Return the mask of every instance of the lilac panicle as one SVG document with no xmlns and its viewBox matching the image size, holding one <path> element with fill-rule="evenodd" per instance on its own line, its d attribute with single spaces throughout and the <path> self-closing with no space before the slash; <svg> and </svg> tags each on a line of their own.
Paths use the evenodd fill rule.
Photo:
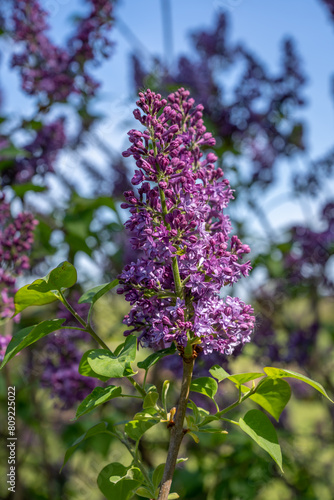
<svg viewBox="0 0 334 500">
<path fill-rule="evenodd" d="M 43 94 L 50 102 L 63 101 L 73 94 L 95 95 L 98 84 L 86 70 L 86 61 L 97 60 L 98 56 L 107 57 L 111 44 L 106 35 L 111 26 L 113 2 L 106 0 L 90 0 L 91 6 L 89 14 L 80 20 L 77 31 L 70 39 L 66 47 L 60 47 L 54 44 L 47 34 L 49 28 L 47 20 L 48 15 L 38 0 L 14 0 L 12 21 L 13 25 L 13 39 L 22 44 L 22 50 L 12 57 L 12 66 L 19 69 L 22 81 L 22 90 L 31 95 Z"/>
<path fill-rule="evenodd" d="M 236 297 L 219 298 L 222 287 L 232 285 L 250 272 L 250 261 L 243 263 L 241 258 L 251 250 L 235 236 L 229 237 L 231 227 L 229 219 L 223 212 L 232 197 L 232 191 L 220 168 L 215 168 L 216 156 L 210 152 L 205 157 L 201 148 L 213 146 L 216 142 L 203 123 L 203 105 L 194 106 L 194 101 L 186 90 L 181 88 L 164 99 L 150 90 L 140 94 L 134 116 L 145 127 L 143 131 L 133 129 L 128 132 L 131 147 L 122 154 L 126 157 L 133 156 L 138 166 L 131 183 L 139 186 L 137 195 L 131 190 L 124 193 L 126 200 L 121 206 L 130 210 L 131 216 L 125 225 L 130 234 L 132 247 L 141 252 L 142 257 L 125 267 L 119 278 L 122 286 L 119 290 L 131 304 L 133 308 L 123 321 L 131 328 L 126 333 L 139 332 L 142 345 L 157 348 L 174 341 L 179 346 L 185 347 L 188 343 L 197 344 L 207 355 L 215 351 L 224 354 L 231 354 L 237 345 L 249 342 L 254 323 L 253 309 Z"/>
<path fill-rule="evenodd" d="M 33 232 L 37 222 L 31 213 L 19 213 L 16 217 L 12 217 L 10 209 L 10 204 L 6 202 L 4 195 L 0 193 L 0 295 L 1 299 L 0 304 L 0 320 L 11 317 L 14 313 L 14 299 L 16 278 L 29 268 L 29 260 L 28 255 L 33 243 Z"/>
</svg>

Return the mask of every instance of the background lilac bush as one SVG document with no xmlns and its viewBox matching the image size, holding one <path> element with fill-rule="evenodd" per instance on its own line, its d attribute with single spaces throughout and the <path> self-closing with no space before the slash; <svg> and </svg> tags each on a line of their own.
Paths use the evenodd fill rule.
<svg viewBox="0 0 334 500">
<path fill-rule="evenodd" d="M 256 312 L 257 328 L 251 342 L 241 354 L 236 350 L 232 366 L 242 366 L 247 369 L 256 362 L 302 368 L 333 392 L 332 362 L 333 336 L 333 196 L 330 190 L 333 160 L 332 148 L 313 161 L 308 156 L 307 124 L 300 118 L 299 111 L 305 107 L 307 80 L 297 42 L 288 39 L 284 44 L 281 67 L 273 74 L 244 43 L 235 42 L 229 34 L 229 15 L 221 12 L 210 28 L 195 29 L 192 36 L 193 50 L 186 55 L 176 56 L 173 65 L 158 57 L 144 61 L 137 51 L 133 54 L 134 91 L 148 87 L 167 95 L 180 86 L 188 88 L 197 101 L 203 103 L 205 126 L 220 139 L 214 147 L 218 166 L 223 168 L 237 194 L 229 213 L 234 230 L 253 250 L 253 285 L 246 293 Z M 105 279 L 113 278 L 128 263 L 139 258 L 127 242 L 129 237 L 122 229 L 119 206 L 123 191 L 131 189 L 128 163 L 109 147 L 108 138 L 95 135 L 99 117 L 93 104 L 100 91 L 91 61 L 101 62 L 117 51 L 117 32 L 109 27 L 113 16 L 110 2 L 87 1 L 87 13 L 73 24 L 72 32 L 64 44 L 54 42 L 47 28 L 53 21 L 40 2 L 7 1 L 2 7 L 2 43 L 14 50 L 10 63 L 31 103 L 30 112 L 19 117 L 1 114 L 0 165 L 1 184 L 7 200 L 2 200 L 1 238 L 8 242 L 8 203 L 11 203 L 12 223 L 24 232 L 24 245 L 32 246 L 32 220 L 37 220 L 32 248 L 22 248 L 20 239 L 14 241 L 9 255 L 3 250 L 1 270 L 2 315 L 8 315 L 17 276 L 25 269 L 27 260 L 20 261 L 20 253 L 30 254 L 30 272 L 33 276 L 45 274 L 54 260 L 78 260 L 82 252 L 97 263 Z M 272 470 L 265 459 L 254 461 L 250 445 L 235 438 L 233 455 L 221 438 L 221 445 L 204 460 L 201 452 L 192 451 L 196 456 L 196 471 L 183 467 L 176 477 L 182 498 L 220 498 L 223 490 L 227 498 L 260 498 L 280 492 L 288 498 L 329 498 L 332 486 L 323 479 L 324 470 L 331 471 L 332 458 L 323 453 L 333 441 L 333 434 L 328 422 L 333 410 L 329 407 L 327 415 L 317 409 L 316 397 L 297 386 L 299 405 L 291 411 L 308 414 L 317 431 L 310 436 L 310 426 L 298 434 L 288 413 L 284 418 L 285 452 L 288 456 L 286 474 L 282 477 Z M 20 369 L 9 374 L 20 387 L 20 417 L 22 489 L 17 498 L 39 498 L 83 497 L 87 489 L 85 476 L 75 468 L 58 476 L 61 452 L 37 464 L 43 472 L 38 488 L 30 478 L 39 458 L 29 451 L 35 446 L 45 453 L 61 438 L 67 445 L 83 432 L 85 424 L 77 424 L 69 430 L 58 407 L 70 408 L 75 402 L 73 390 L 92 390 L 88 383 L 84 388 L 74 374 L 80 356 L 81 340 L 78 335 L 59 333 L 45 343 L 44 354 L 34 360 L 32 353 L 20 355 L 16 362 Z M 317 218 L 307 216 L 307 223 L 294 224 L 280 232 L 269 221 L 263 202 L 266 193 L 275 192 L 282 175 L 281 161 L 288 167 L 287 195 L 299 200 L 305 210 L 311 202 L 316 208 Z M 91 189 L 84 196 L 67 171 L 59 168 L 59 157 L 65 151 L 77 161 Z M 94 320 L 104 336 L 121 335 L 121 313 L 108 320 L 104 319 L 101 305 Z M 98 441 L 87 450 L 87 471 L 97 460 L 99 468 L 107 453 L 106 443 Z M 140 445 L 148 463 L 159 455 L 160 437 L 156 436 Z M 47 419 L 52 415 L 55 432 L 49 437 L 35 429 L 36 420 Z M 87 144 L 103 155 L 107 168 L 102 172 L 85 152 Z M 200 478 L 216 468 L 225 474 L 208 485 Z M 5 344 L 18 326 L 2 325 L 1 343 Z M 115 308 L 127 312 L 120 296 L 107 298 Z M 230 91 L 230 71 L 239 66 L 242 70 Z M 21 327 L 34 323 L 33 312 L 21 318 Z M 203 443 L 204 449 L 211 450 L 214 437 L 207 436 Z M 166 378 L 179 368 L 165 363 Z M 45 406 L 45 398 L 50 392 L 59 396 Z M 318 2 L 331 13 L 332 1 Z M 73 484 L 84 486 L 77 497 L 73 492 Z M 61 185 L 61 198 L 49 188 Z M 112 221 L 104 216 L 105 206 L 113 213 Z M 254 233 L 252 220 L 256 220 L 262 231 Z M 315 467 L 312 459 L 316 452 L 321 465 Z M 120 420 L 124 418 L 116 404 L 113 409 Z M 120 453 L 115 442 L 111 442 L 112 453 Z M 200 359 L 202 375 L 209 367 Z M 303 162 L 302 175 L 296 165 Z M 104 419 L 112 418 L 104 409 Z M 242 479 L 249 470 L 247 483 Z M 20 216 L 19 212 L 35 214 Z M 91 273 L 86 282 L 92 283 Z"/>
</svg>

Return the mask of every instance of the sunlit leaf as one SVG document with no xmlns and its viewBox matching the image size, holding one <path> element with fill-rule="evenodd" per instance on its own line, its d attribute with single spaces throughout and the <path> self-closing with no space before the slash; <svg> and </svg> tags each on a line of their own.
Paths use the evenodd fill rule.
<svg viewBox="0 0 334 500">
<path fill-rule="evenodd" d="M 330 399 L 327 393 L 321 384 L 303 375 L 293 371 L 287 370 L 271 367 L 267 367 L 263 369 L 267 375 L 273 378 L 294 378 L 299 380 L 311 386 L 332 402 L 334 402 L 332 399 Z"/>
<path fill-rule="evenodd" d="M 90 377 L 97 378 L 102 381 L 107 381 L 111 377 L 104 377 L 94 372 L 90 366 L 87 359 L 90 354 L 96 350 L 92 349 L 84 353 L 81 359 L 79 366 L 78 371 L 81 375 Z"/>
<path fill-rule="evenodd" d="M 125 425 L 125 431 L 129 437 L 135 441 L 137 441 L 141 438 L 144 433 L 159 422 L 159 420 L 157 419 L 152 420 L 152 416 L 150 420 L 133 420 L 129 422 Z"/>
<path fill-rule="evenodd" d="M 250 398 L 266 410 L 278 421 L 281 414 L 288 402 L 291 396 L 291 389 L 288 383 L 281 379 L 265 378 L 258 386 L 254 395 L 250 396 Z M 243 390 L 246 390 L 245 385 Z"/>
<path fill-rule="evenodd" d="M 138 362 L 137 364 L 138 368 L 142 369 L 147 370 L 157 363 L 159 360 L 168 355 L 174 354 L 176 352 L 176 348 L 174 344 L 172 344 L 169 348 L 163 349 L 159 351 L 155 352 L 150 355 L 143 361 Z"/>
<path fill-rule="evenodd" d="M 17 291 L 14 297 L 15 311 L 15 315 L 21 312 L 30 306 L 36 306 L 47 305 L 59 299 L 53 292 L 44 293 L 29 289 L 30 285 L 26 285 Z"/>
<path fill-rule="evenodd" d="M 231 375 L 218 365 L 214 365 L 210 370 L 211 375 L 215 378 L 220 382 L 227 379 L 239 385 L 259 378 L 264 376 L 264 374 L 260 372 L 253 372 L 237 374 Z"/>
<path fill-rule="evenodd" d="M 120 280 L 116 279 L 111 282 L 106 284 L 99 285 L 85 292 L 80 298 L 78 302 L 79 304 L 84 303 L 88 303 L 93 304 L 106 293 L 113 288 L 119 284 L 119 281 Z"/>
<path fill-rule="evenodd" d="M 218 385 L 217 383 L 213 378 L 209 377 L 199 377 L 201 378 L 193 379 L 191 383 L 190 390 L 191 391 L 197 392 L 205 395 L 212 399 L 213 399 L 218 389 Z"/>
<path fill-rule="evenodd" d="M 98 349 L 91 351 L 87 356 L 87 361 L 93 372 L 104 377 L 111 378 L 121 378 L 121 377 L 133 375 L 134 373 L 130 366 L 130 362 L 134 361 L 136 354 L 136 350 L 137 340 L 135 336 L 128 336 L 121 351 L 117 356 L 105 349 Z"/>
<path fill-rule="evenodd" d="M 30 285 L 28 287 L 29 290 L 37 291 L 43 293 L 47 293 L 53 291 L 61 291 L 68 288 L 72 287 L 76 283 L 77 279 L 77 273 L 75 267 L 71 264 L 66 261 L 60 264 L 47 275 L 43 278 L 36 280 Z"/>
</svg>

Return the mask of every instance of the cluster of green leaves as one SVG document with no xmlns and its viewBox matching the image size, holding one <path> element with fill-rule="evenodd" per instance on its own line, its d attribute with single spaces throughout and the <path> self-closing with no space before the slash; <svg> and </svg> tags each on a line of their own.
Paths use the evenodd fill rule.
<svg viewBox="0 0 334 500">
<path fill-rule="evenodd" d="M 129 420 L 111 425 L 104 422 L 99 423 L 88 430 L 67 450 L 64 460 L 63 467 L 82 442 L 99 434 L 108 434 L 120 440 L 133 457 L 131 463 L 127 466 L 117 462 L 112 463 L 103 468 L 98 477 L 98 486 L 107 499 L 129 500 L 135 493 L 144 498 L 157 498 L 165 464 L 161 464 L 152 471 L 148 471 L 140 458 L 139 443 L 144 434 L 155 425 L 161 424 L 170 426 L 176 409 L 169 410 L 167 402 L 167 394 L 171 384 L 169 380 L 164 381 L 160 394 L 155 385 L 146 383 L 149 370 L 164 357 L 175 354 L 176 348 L 174 343 L 168 348 L 152 353 L 145 360 L 137 362 L 137 368 L 144 371 L 143 382 L 139 383 L 133 378 L 138 372 L 133 369 L 137 351 L 137 340 L 135 336 L 130 335 L 112 352 L 104 342 L 97 336 L 91 324 L 91 316 L 94 305 L 102 296 L 118 284 L 118 280 L 92 288 L 82 295 L 78 302 L 91 304 L 87 319 L 82 319 L 66 300 L 64 291 L 76 284 L 77 276 L 75 268 L 69 262 L 63 262 L 46 276 L 20 289 L 15 295 L 15 310 L 16 314 L 31 306 L 40 306 L 59 300 L 67 307 L 80 324 L 82 330 L 89 332 L 102 348 L 88 350 L 82 357 L 79 367 L 79 373 L 84 376 L 93 377 L 101 381 L 104 386 L 96 387 L 79 405 L 76 412 L 76 420 L 115 398 L 134 398 L 142 400 L 142 409 Z M 250 409 L 238 422 L 224 416 L 249 398 L 278 421 L 291 396 L 291 388 L 285 379 L 290 378 L 302 381 L 315 389 L 330 400 L 324 388 L 318 383 L 299 373 L 272 367 L 265 367 L 263 372 L 240 373 L 232 375 L 216 364 L 210 371 L 211 377 L 201 377 L 192 380 L 190 391 L 201 394 L 212 400 L 216 408 L 214 413 L 197 406 L 193 400 L 189 400 L 185 432 L 198 443 L 202 434 L 212 433 L 223 434 L 228 432 L 221 427 L 227 422 L 238 427 L 269 454 L 283 473 L 282 454 L 275 428 L 270 419 L 264 412 L 258 409 Z M 50 319 L 26 328 L 16 333 L 8 346 L 1 368 L 20 351 L 50 333 L 62 328 L 74 328 L 64 325 L 65 319 Z M 221 410 L 215 400 L 218 390 L 218 384 L 227 381 L 234 384 L 238 392 L 238 400 Z M 124 393 L 122 385 L 106 385 L 109 379 L 124 379 L 130 382 L 137 393 Z M 178 498 L 177 493 L 171 493 L 168 498 Z"/>
</svg>

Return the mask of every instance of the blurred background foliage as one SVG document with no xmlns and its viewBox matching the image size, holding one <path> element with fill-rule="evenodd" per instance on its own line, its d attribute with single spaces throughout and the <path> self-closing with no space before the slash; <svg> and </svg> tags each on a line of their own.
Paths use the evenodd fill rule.
<svg viewBox="0 0 334 500">
<path fill-rule="evenodd" d="M 17 324 L 11 320 L 14 288 L 48 272 L 49 268 L 66 259 L 78 266 L 79 282 L 68 298 L 74 305 L 84 289 L 115 278 L 125 264 L 136 258 L 122 225 L 126 216 L 119 209 L 124 189 L 129 189 L 132 167 L 121 155 L 126 130 L 132 126 L 131 116 L 112 115 L 114 101 L 107 102 L 111 114 L 101 135 L 99 127 L 105 118 L 98 105 L 101 92 L 96 74 L 106 58 L 115 56 L 120 31 L 134 41 L 130 65 L 132 80 L 126 106 L 132 110 L 137 91 L 147 87 L 166 95 L 180 86 L 187 87 L 198 102 L 204 103 L 206 127 L 217 137 L 216 154 L 235 191 L 235 200 L 229 207 L 234 230 L 252 249 L 253 274 L 234 293 L 243 295 L 255 308 L 258 320 L 252 343 L 228 359 L 199 359 L 197 373 L 204 374 L 215 362 L 232 371 L 253 371 L 267 365 L 296 369 L 322 383 L 332 397 L 334 393 L 334 256 L 333 147 L 314 159 L 310 158 L 307 130 L 313 126 L 301 117 L 308 81 L 297 42 L 287 38 L 282 45 L 281 65 L 273 73 L 244 42 L 235 42 L 231 34 L 229 8 L 234 2 L 216 2 L 215 19 L 209 28 L 194 27 L 191 37 L 192 49 L 185 56 L 179 46 L 168 52 L 172 42 L 171 9 L 176 9 L 176 2 L 161 1 L 165 55 L 142 58 L 135 25 L 126 26 L 117 13 L 122 2 L 87 0 L 84 14 L 71 16 L 71 33 L 65 41 L 55 42 L 49 31 L 61 2 L 6 0 L 0 5 L 0 43 L 5 71 L 13 72 L 20 78 L 21 92 L 28 101 L 27 108 L 6 112 L 6 95 L 9 91 L 4 80 L 0 111 L 0 261 L 0 355 L 15 331 L 53 315 L 65 315 L 53 305 L 24 312 Z M 105 438 L 93 438 L 83 443 L 64 470 L 59 474 L 65 450 L 90 426 L 102 419 L 114 424 L 132 417 L 123 401 L 114 400 L 94 413 L 71 423 L 78 402 L 90 392 L 97 382 L 76 374 L 82 352 L 93 346 L 91 340 L 73 329 L 51 335 L 13 360 L 0 377 L 1 419 L 1 476 L 5 478 L 7 457 L 6 440 L 7 385 L 15 385 L 17 393 L 17 491 L 9 496 L 4 480 L 0 487 L 0 497 L 18 500 L 101 499 L 95 483 L 99 471 L 111 461 L 130 462 L 130 458 L 119 443 Z M 234 430 L 226 436 L 205 435 L 197 445 L 186 438 L 181 455 L 190 459 L 179 466 L 175 478 L 175 488 L 183 499 L 234 500 L 332 500 L 334 488 L 333 408 L 312 391 L 295 382 L 293 398 L 278 425 L 284 456 L 284 476 L 247 438 Z M 112 348 L 120 342 L 123 330 L 122 319 L 129 309 L 123 298 L 111 292 L 97 303 L 93 320 L 100 335 Z M 160 426 L 152 428 L 141 442 L 141 455 L 148 465 L 155 466 L 164 461 L 168 432 Z M 174 406 L 177 389 L 178 357 L 171 364 L 167 361 L 155 366 L 153 378 L 158 388 L 166 378 L 173 380 L 169 405 Z M 276 211 L 286 199 L 292 200 L 304 217 L 297 223 L 274 224 L 268 214 L 274 205 Z M 334 1 L 317 0 L 333 23 Z M 220 398 L 227 402 L 235 400 L 234 391 L 222 384 Z M 117 130 L 120 147 L 116 149 L 109 140 L 109 131 Z M 20 213 L 31 213 L 38 224 L 31 228 Z M 112 87 L 115 74 L 106 85 Z M 139 360 L 147 354 L 140 349 Z"/>
</svg>

